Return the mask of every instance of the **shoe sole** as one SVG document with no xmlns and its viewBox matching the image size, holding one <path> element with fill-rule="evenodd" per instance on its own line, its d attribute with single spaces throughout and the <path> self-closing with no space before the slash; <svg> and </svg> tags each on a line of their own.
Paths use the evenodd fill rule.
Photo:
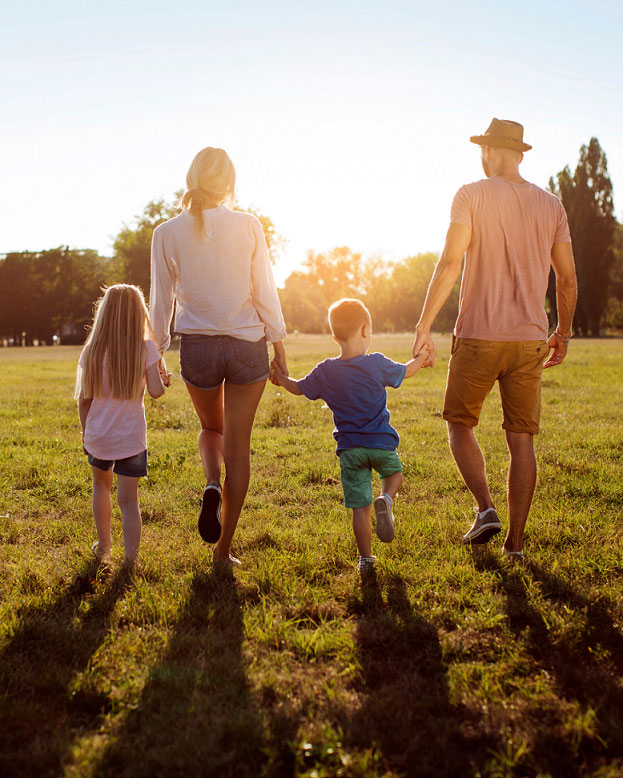
<svg viewBox="0 0 623 778">
<path fill-rule="evenodd" d="M 218 516 L 218 509 L 221 498 L 221 493 L 215 488 L 206 488 L 203 494 L 201 511 L 198 522 L 198 530 L 203 540 L 208 543 L 216 543 L 220 537 L 222 528 Z"/>
<path fill-rule="evenodd" d="M 469 537 L 464 537 L 462 542 L 467 545 L 469 544 L 473 545 L 484 544 L 488 542 L 492 537 L 501 531 L 501 525 L 497 524 L 482 525 L 475 534 Z"/>
<path fill-rule="evenodd" d="M 375 526 L 376 534 L 381 541 L 387 543 L 392 541 L 395 536 L 395 528 L 392 520 L 390 511 L 385 500 L 380 497 L 374 501 L 374 510 L 376 519 Z"/>
</svg>

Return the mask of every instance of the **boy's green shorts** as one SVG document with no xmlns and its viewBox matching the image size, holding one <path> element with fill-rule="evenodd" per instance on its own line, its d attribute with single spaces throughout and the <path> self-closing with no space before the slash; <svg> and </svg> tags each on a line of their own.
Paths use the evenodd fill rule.
<svg viewBox="0 0 623 778">
<path fill-rule="evenodd" d="M 350 508 L 364 507 L 371 504 L 373 500 L 372 485 L 372 470 L 377 471 L 380 477 L 384 478 L 402 470 L 402 466 L 396 450 L 388 450 L 359 447 L 340 451 L 339 456 L 341 471 L 341 480 L 343 488 L 345 507 Z"/>
</svg>

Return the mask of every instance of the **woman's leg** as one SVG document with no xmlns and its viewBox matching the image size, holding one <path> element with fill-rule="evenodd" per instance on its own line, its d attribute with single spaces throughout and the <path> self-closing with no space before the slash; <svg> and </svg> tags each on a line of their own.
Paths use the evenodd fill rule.
<svg viewBox="0 0 623 778">
<path fill-rule="evenodd" d="M 248 488 L 250 473 L 250 441 L 255 414 L 267 380 L 263 380 L 252 384 L 240 385 L 225 382 L 224 397 L 224 417 L 223 450 L 226 476 L 223 488 L 223 497 L 221 517 L 222 527 L 221 536 L 214 548 L 214 561 L 225 561 L 229 556 L 231 543 Z"/>
<path fill-rule="evenodd" d="M 223 385 L 213 390 L 198 389 L 186 384 L 190 396 L 200 421 L 201 429 L 198 440 L 198 446 L 202 462 L 207 484 L 214 482 L 220 483 L 223 454 Z"/>
<path fill-rule="evenodd" d="M 111 548 L 111 516 L 112 512 L 111 497 L 111 492 L 113 480 L 113 473 L 112 468 L 106 471 L 91 465 L 93 476 L 93 484 L 92 505 L 94 518 L 98 537 L 98 556 L 102 556 L 108 554 Z"/>
<path fill-rule="evenodd" d="M 138 500 L 138 489 L 139 477 L 117 475 L 117 500 L 122 513 L 122 527 L 124 547 L 124 556 L 126 562 L 134 563 L 138 556 L 141 537 L 141 518 Z"/>
</svg>

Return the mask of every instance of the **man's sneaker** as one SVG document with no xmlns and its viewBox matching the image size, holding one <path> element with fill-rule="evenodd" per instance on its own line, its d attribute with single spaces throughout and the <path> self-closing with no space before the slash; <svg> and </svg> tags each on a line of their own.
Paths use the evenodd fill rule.
<svg viewBox="0 0 623 778">
<path fill-rule="evenodd" d="M 470 529 L 464 536 L 462 542 L 465 544 L 483 544 L 488 542 L 491 537 L 500 532 L 501 528 L 501 524 L 494 508 L 490 508 L 478 514 L 478 508 L 473 508 L 476 515 L 475 521 Z"/>
<path fill-rule="evenodd" d="M 218 483 L 214 482 L 205 487 L 203 493 L 201 510 L 198 522 L 198 526 L 199 532 L 203 540 L 208 543 L 215 543 L 219 540 L 221 533 L 221 488 Z"/>
<path fill-rule="evenodd" d="M 363 574 L 368 573 L 374 570 L 375 566 L 376 557 L 374 556 L 368 557 L 360 556 L 357 566 L 357 571 Z"/>
<path fill-rule="evenodd" d="M 395 533 L 395 525 L 392 510 L 392 498 L 386 494 L 381 494 L 374 502 L 374 510 L 376 518 L 375 528 L 378 538 L 383 542 L 389 543 L 394 539 Z"/>
</svg>

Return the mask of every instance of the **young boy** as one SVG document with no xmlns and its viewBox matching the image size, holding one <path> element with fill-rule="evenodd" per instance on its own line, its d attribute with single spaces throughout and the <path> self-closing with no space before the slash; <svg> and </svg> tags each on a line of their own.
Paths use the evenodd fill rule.
<svg viewBox="0 0 623 778">
<path fill-rule="evenodd" d="M 371 317 L 365 305 L 357 299 L 341 299 L 329 307 L 329 323 L 334 339 L 340 347 L 340 356 L 322 361 L 304 379 L 294 380 L 284 375 L 275 362 L 271 362 L 271 380 L 295 395 L 303 395 L 312 400 L 322 398 L 333 412 L 335 427 L 333 434 L 337 443 L 345 505 L 353 510 L 353 528 L 359 553 L 358 571 L 365 572 L 373 569 L 376 557 L 372 556 L 371 510 L 372 506 L 372 468 L 381 476 L 381 494 L 374 502 L 377 535 L 382 542 L 391 542 L 395 533 L 392 505 L 402 481 L 402 466 L 396 450 L 400 438 L 389 422 L 386 386 L 398 388 L 404 380 L 429 363 L 428 351 L 424 352 L 405 364 L 394 362 L 380 353 L 367 354 L 371 339 Z"/>
</svg>

